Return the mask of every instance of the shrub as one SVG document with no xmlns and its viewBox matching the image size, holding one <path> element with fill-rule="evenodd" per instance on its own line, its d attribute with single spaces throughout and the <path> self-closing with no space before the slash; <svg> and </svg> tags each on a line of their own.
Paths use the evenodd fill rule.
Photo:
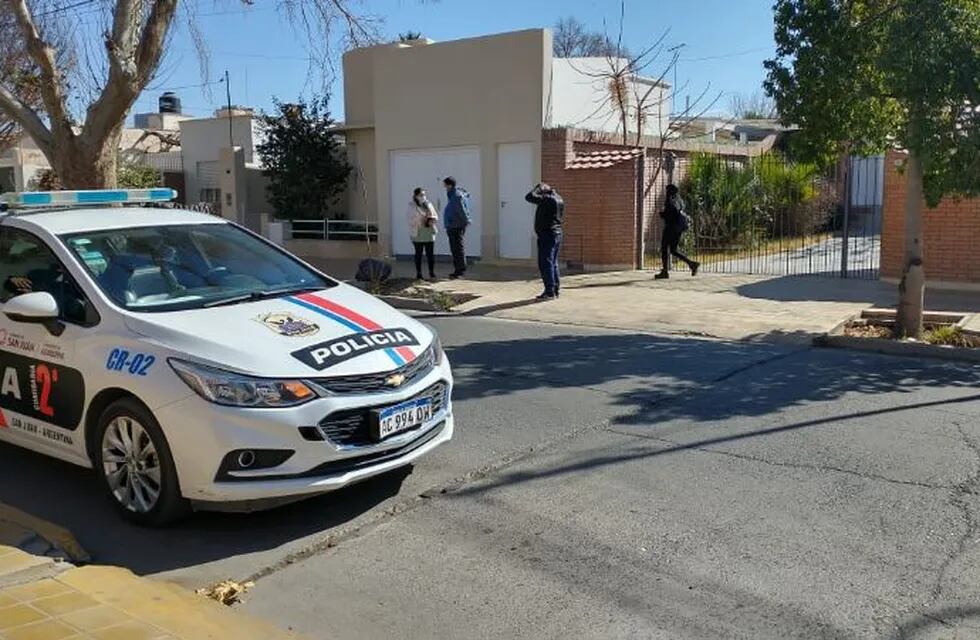
<svg viewBox="0 0 980 640">
<path fill-rule="evenodd" d="M 700 248 L 751 247 L 771 238 L 808 236 L 823 226 L 831 215 L 836 196 L 832 184 L 823 179 L 817 165 L 791 162 L 777 154 L 768 154 L 745 161 L 728 159 L 706 154 L 696 154 L 689 159 L 680 188 L 694 222 L 696 241 Z"/>
<path fill-rule="evenodd" d="M 137 165 L 120 165 L 117 171 L 118 188 L 152 188 L 162 186 L 162 177 L 160 171 L 152 167 Z"/>
</svg>

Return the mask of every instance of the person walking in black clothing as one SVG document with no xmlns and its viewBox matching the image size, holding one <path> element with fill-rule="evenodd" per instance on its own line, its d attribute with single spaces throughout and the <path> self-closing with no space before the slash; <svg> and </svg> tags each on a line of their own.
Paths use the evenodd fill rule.
<svg viewBox="0 0 980 640">
<path fill-rule="evenodd" d="M 689 224 L 684 202 L 680 196 L 678 188 L 671 184 L 666 187 L 666 201 L 664 209 L 660 214 L 664 222 L 664 228 L 661 240 L 661 249 L 662 271 L 655 276 L 656 280 L 669 278 L 670 255 L 671 255 L 687 264 L 691 271 L 692 276 L 697 274 L 700 264 L 680 253 L 678 249 L 683 234 L 687 229 Z"/>
<path fill-rule="evenodd" d="M 536 205 L 534 227 L 537 237 L 539 267 L 544 285 L 544 292 L 536 298 L 543 300 L 550 300 L 560 297 L 560 279 L 558 263 L 558 257 L 562 240 L 562 227 L 564 215 L 564 203 L 559 194 L 547 184 L 539 184 L 526 195 L 526 201 Z"/>
</svg>

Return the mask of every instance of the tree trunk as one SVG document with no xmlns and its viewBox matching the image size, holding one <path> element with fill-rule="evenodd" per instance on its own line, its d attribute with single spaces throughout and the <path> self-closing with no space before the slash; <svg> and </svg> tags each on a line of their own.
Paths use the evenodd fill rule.
<svg viewBox="0 0 980 640">
<path fill-rule="evenodd" d="M 924 299 L 925 279 L 922 256 L 922 240 L 921 236 L 923 192 L 923 172 L 921 160 L 916 153 L 910 151 L 905 169 L 907 186 L 905 212 L 905 264 L 901 281 L 899 286 L 898 329 L 902 336 L 921 338 Z"/>
<path fill-rule="evenodd" d="M 86 134 L 69 136 L 56 134 L 52 150 L 51 164 L 64 189 L 111 189 L 117 187 L 117 163 L 118 149 L 121 133 L 121 127 L 114 130 L 105 140 L 94 140 Z"/>
</svg>

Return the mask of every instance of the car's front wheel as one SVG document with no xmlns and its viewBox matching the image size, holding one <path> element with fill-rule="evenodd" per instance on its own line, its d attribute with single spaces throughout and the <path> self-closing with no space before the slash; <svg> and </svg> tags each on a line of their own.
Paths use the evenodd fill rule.
<svg viewBox="0 0 980 640">
<path fill-rule="evenodd" d="M 95 465 L 110 498 L 125 518 L 138 524 L 148 526 L 161 526 L 175 521 L 190 512 L 189 503 L 181 496 L 175 465 L 165 437 L 153 415 L 143 406 L 133 399 L 126 398 L 115 401 L 106 408 L 99 419 L 96 437 Z"/>
</svg>

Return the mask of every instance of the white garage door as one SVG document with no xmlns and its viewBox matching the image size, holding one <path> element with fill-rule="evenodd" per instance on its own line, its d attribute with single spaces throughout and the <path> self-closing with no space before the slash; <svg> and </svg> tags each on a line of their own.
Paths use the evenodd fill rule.
<svg viewBox="0 0 980 640">
<path fill-rule="evenodd" d="M 443 178 L 450 175 L 456 178 L 459 186 L 465 188 L 470 194 L 472 223 L 466 234 L 466 255 L 480 257 L 482 238 L 481 194 L 481 169 L 479 147 L 455 147 L 451 148 L 392 151 L 390 158 L 390 183 L 393 244 L 392 251 L 397 255 L 413 254 L 414 250 L 409 236 L 407 212 L 414 188 L 422 186 L 439 213 L 440 229 L 436 242 L 436 253 L 449 254 L 448 242 L 442 224 L 446 195 L 442 182 Z"/>
</svg>

